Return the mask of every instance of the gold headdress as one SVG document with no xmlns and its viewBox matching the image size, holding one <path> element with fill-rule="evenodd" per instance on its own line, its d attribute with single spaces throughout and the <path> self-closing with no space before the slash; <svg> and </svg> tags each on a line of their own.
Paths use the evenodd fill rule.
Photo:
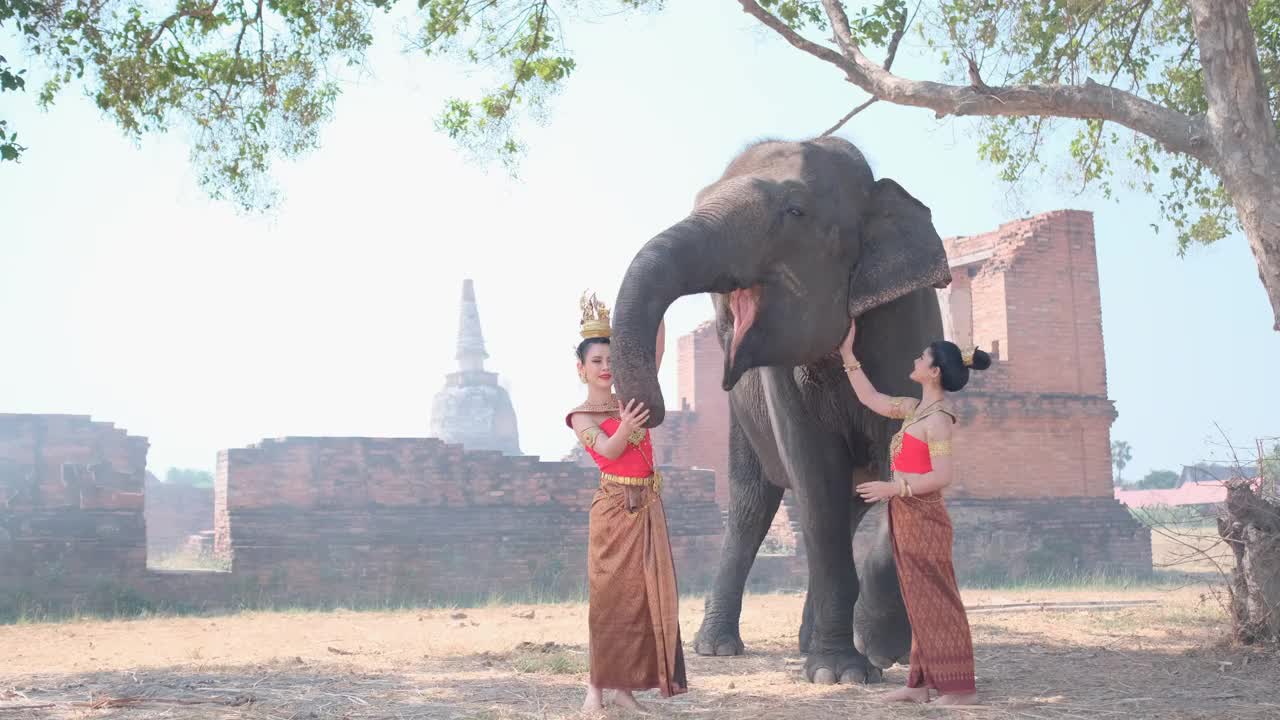
<svg viewBox="0 0 1280 720">
<path fill-rule="evenodd" d="M 580 306 L 582 313 L 580 324 L 581 335 L 584 339 L 595 338 L 609 338 L 611 334 L 609 311 L 603 302 L 597 299 L 596 295 L 592 292 L 589 296 L 584 292 L 580 301 Z"/>
<path fill-rule="evenodd" d="M 962 352 L 962 361 L 965 367 L 970 368 L 973 366 L 973 359 L 976 347 L 972 347 L 963 351 Z"/>
</svg>

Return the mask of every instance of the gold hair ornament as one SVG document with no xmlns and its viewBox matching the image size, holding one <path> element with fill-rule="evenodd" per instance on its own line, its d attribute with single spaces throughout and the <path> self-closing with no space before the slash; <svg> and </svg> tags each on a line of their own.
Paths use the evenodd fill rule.
<svg viewBox="0 0 1280 720">
<path fill-rule="evenodd" d="M 594 292 L 588 296 L 585 291 L 580 300 L 581 313 L 580 330 L 581 335 L 584 339 L 597 338 L 607 338 L 611 336 L 610 318 L 609 311 L 604 303 L 597 298 Z"/>
<path fill-rule="evenodd" d="M 976 349 L 976 347 L 972 347 L 962 352 L 962 360 L 965 367 L 969 368 L 973 367 L 973 360 Z"/>
</svg>

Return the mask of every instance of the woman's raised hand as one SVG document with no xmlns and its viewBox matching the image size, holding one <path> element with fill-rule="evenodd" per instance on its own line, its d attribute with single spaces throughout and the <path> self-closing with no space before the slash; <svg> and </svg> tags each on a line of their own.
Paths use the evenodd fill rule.
<svg viewBox="0 0 1280 720">
<path fill-rule="evenodd" d="M 848 332 L 841 344 L 839 350 L 842 358 L 845 362 L 849 362 L 853 361 L 853 346 L 856 334 L 856 319 L 851 318 Z"/>
<path fill-rule="evenodd" d="M 649 411 L 644 404 L 633 399 L 627 402 L 625 406 L 620 398 L 619 402 L 620 422 L 620 432 L 627 434 L 643 428 L 649 417 Z"/>
</svg>

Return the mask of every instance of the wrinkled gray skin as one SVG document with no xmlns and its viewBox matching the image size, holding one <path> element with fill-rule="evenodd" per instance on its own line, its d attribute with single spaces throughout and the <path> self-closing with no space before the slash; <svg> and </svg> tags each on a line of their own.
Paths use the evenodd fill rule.
<svg viewBox="0 0 1280 720">
<path fill-rule="evenodd" d="M 616 303 L 613 342 L 614 371 L 619 395 L 644 402 L 650 409 L 650 427 L 661 425 L 665 412 L 654 363 L 656 327 L 669 305 L 680 296 L 711 292 L 725 361 L 723 388 L 730 392 L 730 510 L 720 566 L 694 646 L 699 655 L 735 655 L 744 652 L 739 630 L 742 595 L 750 567 L 787 487 L 795 493 L 808 556 L 809 585 L 800 637 L 807 679 L 820 683 L 879 681 L 881 669 L 908 655 L 911 640 L 887 531 L 856 569 L 849 538 L 869 508 L 852 490 L 855 479 L 888 478 L 887 444 L 897 425 L 868 411 L 854 396 L 835 353 L 853 316 L 860 317 L 855 351 L 868 375 L 881 391 L 901 396 L 916 392 L 908 379 L 913 359 L 943 331 L 934 287 L 944 287 L 950 277 L 943 248 L 926 208 L 891 180 L 874 180 L 866 160 L 853 144 L 833 137 L 799 143 L 766 141 L 748 148 L 730 164 L 722 178 L 699 194 L 692 214 L 645 244 L 629 267 Z M 735 330 L 734 301 L 747 288 L 758 292 L 754 321 Z"/>
</svg>

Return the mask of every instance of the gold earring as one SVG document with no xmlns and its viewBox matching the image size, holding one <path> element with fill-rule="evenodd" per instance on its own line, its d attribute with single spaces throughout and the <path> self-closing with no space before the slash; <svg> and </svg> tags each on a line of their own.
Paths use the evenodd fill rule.
<svg viewBox="0 0 1280 720">
<path fill-rule="evenodd" d="M 587 384 L 588 381 L 585 374 L 580 373 L 579 376 L 580 380 L 582 384 Z"/>
</svg>

